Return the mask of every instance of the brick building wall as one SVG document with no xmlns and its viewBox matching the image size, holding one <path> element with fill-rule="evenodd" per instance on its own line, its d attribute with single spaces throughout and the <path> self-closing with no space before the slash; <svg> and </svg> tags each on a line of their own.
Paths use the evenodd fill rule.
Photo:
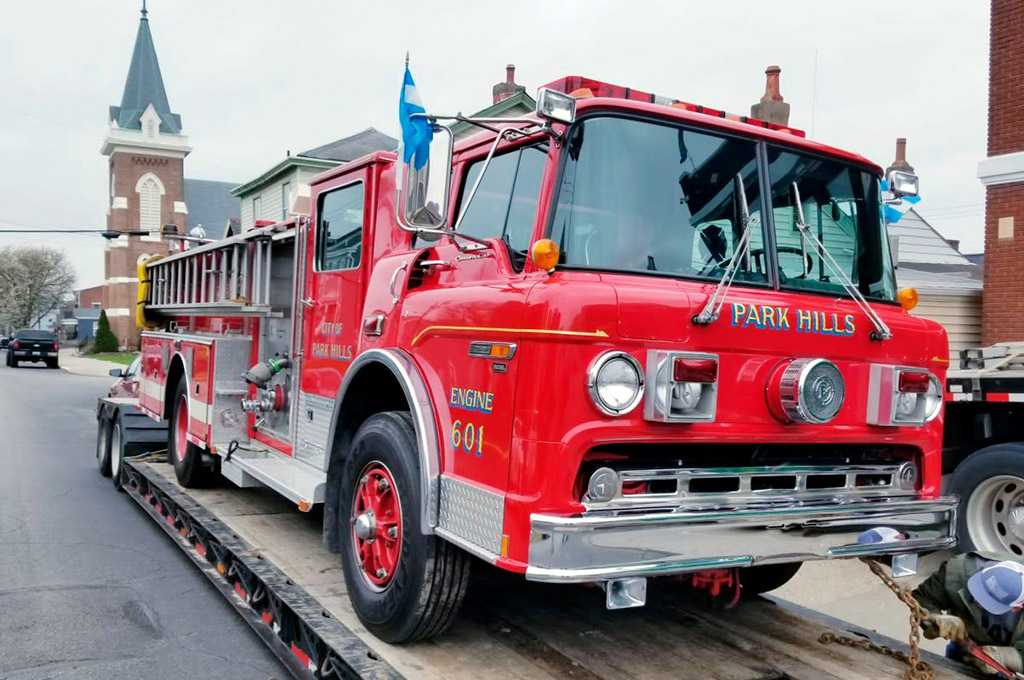
<svg viewBox="0 0 1024 680">
<path fill-rule="evenodd" d="M 991 0 L 988 132 L 988 158 L 979 164 L 979 176 L 986 187 L 985 250 L 983 313 L 983 344 L 1008 341 L 1024 341 L 1024 199 L 1024 71 L 1024 0 Z"/>
</svg>

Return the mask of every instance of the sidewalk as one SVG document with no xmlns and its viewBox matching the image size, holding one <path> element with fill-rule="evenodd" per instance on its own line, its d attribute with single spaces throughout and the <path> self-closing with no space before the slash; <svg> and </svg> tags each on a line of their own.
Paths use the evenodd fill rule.
<svg viewBox="0 0 1024 680">
<path fill-rule="evenodd" d="M 78 356 L 76 348 L 60 348 L 59 353 L 59 365 L 62 370 L 72 374 L 90 376 L 109 376 L 109 371 L 116 368 L 123 369 L 128 367 L 118 363 L 89 358 L 85 356 Z"/>
</svg>

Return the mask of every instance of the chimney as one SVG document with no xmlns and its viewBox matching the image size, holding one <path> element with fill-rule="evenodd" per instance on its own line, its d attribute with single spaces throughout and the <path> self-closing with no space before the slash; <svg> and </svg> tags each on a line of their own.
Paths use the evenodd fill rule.
<svg viewBox="0 0 1024 680">
<path fill-rule="evenodd" d="M 521 92 L 525 92 L 525 87 L 515 84 L 515 67 L 513 63 L 506 66 L 506 77 L 505 81 L 495 84 L 492 89 L 493 101 L 494 105 Z"/>
<path fill-rule="evenodd" d="M 780 78 L 781 68 L 776 65 L 771 65 L 766 70 L 766 84 L 765 91 L 759 102 L 751 106 L 751 116 L 767 122 L 783 126 L 789 126 L 790 105 L 784 101 L 780 91 Z"/>
<path fill-rule="evenodd" d="M 910 173 L 914 173 L 914 168 L 906 161 L 906 138 L 897 138 L 896 143 L 896 152 L 895 159 L 891 165 L 886 169 L 886 175 L 891 170 L 896 170 Z"/>
</svg>

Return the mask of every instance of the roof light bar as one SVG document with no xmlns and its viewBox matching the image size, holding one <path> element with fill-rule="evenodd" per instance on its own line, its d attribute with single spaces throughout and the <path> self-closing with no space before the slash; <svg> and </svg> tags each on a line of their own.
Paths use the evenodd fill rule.
<svg viewBox="0 0 1024 680">
<path fill-rule="evenodd" d="M 588 96 L 616 98 L 649 103 L 683 109 L 689 111 L 735 121 L 800 137 L 806 137 L 806 132 L 787 126 L 782 126 L 751 117 L 734 114 L 721 110 L 648 93 L 633 89 L 578 76 L 568 76 L 542 86 L 543 88 L 573 95 L 579 98 Z"/>
</svg>

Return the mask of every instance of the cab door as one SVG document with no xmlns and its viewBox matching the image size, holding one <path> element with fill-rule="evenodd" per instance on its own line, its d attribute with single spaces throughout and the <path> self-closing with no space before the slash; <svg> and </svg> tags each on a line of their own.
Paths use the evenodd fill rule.
<svg viewBox="0 0 1024 680">
<path fill-rule="evenodd" d="M 327 438 L 335 400 L 346 372 L 358 350 L 358 335 L 368 257 L 363 247 L 367 242 L 367 198 L 370 194 L 367 169 L 363 168 L 339 179 L 337 184 L 318 193 L 312 227 L 307 241 L 304 286 L 298 304 L 302 306 L 302 323 L 300 392 L 298 399 L 296 458 L 321 469 L 326 469 Z"/>
</svg>

